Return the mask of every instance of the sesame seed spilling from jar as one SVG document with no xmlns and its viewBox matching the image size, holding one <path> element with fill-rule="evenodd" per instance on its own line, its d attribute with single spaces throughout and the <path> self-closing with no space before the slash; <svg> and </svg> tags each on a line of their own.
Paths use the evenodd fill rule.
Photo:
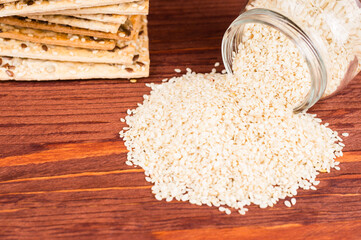
<svg viewBox="0 0 361 240">
<path fill-rule="evenodd" d="M 188 201 L 192 204 L 214 206 L 224 213 L 231 214 L 232 207 L 242 216 L 248 211 L 247 206 L 253 204 L 263 208 L 272 207 L 282 199 L 292 197 L 291 201 L 283 201 L 288 208 L 297 203 L 294 197 L 299 189 L 315 190 L 319 182 L 316 178 L 319 172 L 329 172 L 333 169 L 339 169 L 335 160 L 338 156 L 342 156 L 343 143 L 337 132 L 333 131 L 314 115 L 303 112 L 298 114 L 293 114 L 293 107 L 305 97 L 310 87 L 309 71 L 304 59 L 292 42 L 278 31 L 269 27 L 255 24 L 247 26 L 244 41 L 234 59 L 234 75 L 217 74 L 214 68 L 210 74 L 198 74 L 188 70 L 184 76 L 168 79 L 160 84 L 147 84 L 151 89 L 150 95 L 145 95 L 143 103 L 133 110 L 129 110 L 125 119 L 127 126 L 119 133 L 129 151 L 126 164 L 144 168 L 147 181 L 153 184 L 152 191 L 157 200 L 170 200 Z"/>
</svg>

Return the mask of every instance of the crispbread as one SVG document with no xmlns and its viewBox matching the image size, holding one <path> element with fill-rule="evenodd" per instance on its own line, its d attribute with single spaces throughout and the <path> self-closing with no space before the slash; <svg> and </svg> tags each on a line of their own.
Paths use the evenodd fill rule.
<svg viewBox="0 0 361 240">
<path fill-rule="evenodd" d="M 106 39 L 102 40 L 95 40 L 90 37 L 68 34 L 54 32 L 35 29 L 17 27 L 9 25 L 4 24 L 0 24 L 0 37 L 3 38 L 15 39 L 17 40 L 33 42 L 45 44 L 65 46 L 103 50 L 110 50 L 114 49 L 115 45 L 115 41 Z"/>
<path fill-rule="evenodd" d="M 49 14 L 52 15 L 56 14 L 61 15 L 87 14 L 109 14 L 132 15 L 147 15 L 149 12 L 149 0 L 144 0 L 146 1 L 130 2 L 132 3 L 115 4 L 107 6 L 95 7 L 87 8 L 75 9 L 60 11 L 56 11 L 42 12 L 41 14 L 45 15 Z"/>
<path fill-rule="evenodd" d="M 141 16 L 131 16 L 129 19 L 129 24 L 132 29 L 131 33 L 124 31 L 125 29 L 121 30 L 116 34 L 90 30 L 55 24 L 27 19 L 15 17 L 6 17 L 0 18 L 0 23 L 11 25 L 19 27 L 37 29 L 57 32 L 62 33 L 74 34 L 79 35 L 90 36 L 98 38 L 112 39 L 121 40 L 129 40 L 134 38 L 134 36 L 137 36 L 137 31 L 139 31 L 140 25 L 140 20 Z"/>
<path fill-rule="evenodd" d="M 125 42 L 123 48 L 117 47 L 111 51 L 86 49 L 69 47 L 61 46 L 49 45 L 45 48 L 42 43 L 34 43 L 21 41 L 12 39 L 6 40 L 0 38 L 0 56 L 4 56 L 24 58 L 47 60 L 61 61 L 82 62 L 104 63 L 123 64 L 131 64 L 135 53 L 136 47 L 134 41 Z"/>
<path fill-rule="evenodd" d="M 76 14 L 71 16 L 73 17 L 92 20 L 103 22 L 110 23 L 117 23 L 124 24 L 128 18 L 129 17 L 125 15 L 107 14 Z"/>
<path fill-rule="evenodd" d="M 15 2 L 19 0 L 0 0 L 0 4 L 6 3 Z"/>
<path fill-rule="evenodd" d="M 6 16 L 19 15 L 52 11 L 58 11 L 62 10 L 82 8 L 100 6 L 104 6 L 114 4 L 118 4 L 126 2 L 131 2 L 135 0 L 34 0 L 30 1 L 26 0 L 21 0 L 18 2 L 3 3 L 4 7 L 0 11 L 0 17 Z"/>
<path fill-rule="evenodd" d="M 0 68 L 0 80 L 34 81 L 66 80 L 87 79 L 105 79 L 128 78 L 134 78 L 149 77 L 149 65 L 140 66 L 136 64 L 132 65 L 97 64 L 64 62 L 60 62 L 39 60 L 29 59 L 13 58 L 11 59 L 3 59 L 3 62 L 12 66 L 16 66 L 14 70 L 10 70 L 5 68 Z"/>
<path fill-rule="evenodd" d="M 24 58 L 47 60 L 62 61 L 84 62 L 103 63 L 126 64 L 130 64 L 133 62 L 134 56 L 138 55 L 139 50 L 139 46 L 144 46 L 145 37 L 141 37 L 139 41 L 134 40 L 128 41 L 117 41 L 117 47 L 111 51 L 84 49 L 60 46 L 48 45 L 44 50 L 43 44 L 20 41 L 11 39 L 5 40 L 0 37 L 0 56 L 6 56 Z M 144 29 L 146 23 L 143 19 L 143 24 L 142 29 Z"/>
<path fill-rule="evenodd" d="M 29 15 L 28 18 L 36 20 L 45 21 L 51 23 L 59 24 L 64 25 L 91 30 L 104 32 L 117 33 L 119 28 L 121 24 L 119 23 L 106 23 L 94 20 L 85 19 L 68 16 L 56 15 Z"/>
<path fill-rule="evenodd" d="M 92 64 L 86 63 L 62 62 L 15 58 L 3 58 L 3 64 L 0 70 L 0 80 L 15 80 L 28 81 L 35 80 L 39 81 L 54 80 L 90 79 L 103 78 L 132 78 L 149 77 L 149 62 L 148 39 L 146 27 L 145 28 L 145 33 L 139 39 L 139 41 L 143 41 L 143 46 L 139 48 L 139 59 L 134 64 L 130 65 L 99 64 L 97 63 Z"/>
</svg>

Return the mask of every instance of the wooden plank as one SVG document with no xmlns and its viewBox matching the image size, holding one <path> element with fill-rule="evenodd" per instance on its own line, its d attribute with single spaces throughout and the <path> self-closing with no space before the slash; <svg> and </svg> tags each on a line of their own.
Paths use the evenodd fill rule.
<svg viewBox="0 0 361 240">
<path fill-rule="evenodd" d="M 321 181 L 317 191 L 299 191 L 296 205 L 288 209 L 282 202 L 273 208 L 262 209 L 252 206 L 246 217 L 233 213 L 229 216 L 219 212 L 216 208 L 201 207 L 182 202 L 173 201 L 169 203 L 156 201 L 151 192 L 151 185 L 145 181 L 143 170 L 125 165 L 126 150 L 118 135 L 124 124 L 118 120 L 126 115 L 126 110 L 135 107 L 150 90 L 143 83 L 155 82 L 160 83 L 162 79 L 177 75 L 173 69 L 190 67 L 197 72 L 210 72 L 215 62 L 221 62 L 220 45 L 224 31 L 241 10 L 246 1 L 224 0 L 175 1 L 171 3 L 165 0 L 152 0 L 149 20 L 152 58 L 151 77 L 134 83 L 124 80 L 102 80 L 59 82 L 0 82 L 0 239 L 7 239 L 220 239 L 359 239 L 361 222 L 361 74 L 337 96 L 318 103 L 311 111 L 317 114 L 335 130 L 351 134 L 345 139 L 346 151 L 341 161 L 341 170 L 319 175 Z"/>
<path fill-rule="evenodd" d="M 171 239 L 175 240 L 188 239 L 198 240 L 205 239 L 211 240 L 226 239 L 232 240 L 233 239 L 243 239 L 248 240 L 261 239 L 265 240 L 270 239 L 286 240 L 291 239 L 297 240 L 312 239 L 352 239 L 356 240 L 361 234 L 361 221 L 357 221 L 353 222 L 331 223 L 317 223 L 312 225 L 292 224 L 288 224 L 269 227 L 264 227 L 260 226 L 256 227 L 243 227 L 228 229 L 199 229 L 178 231 L 162 232 L 153 233 L 158 240 L 166 240 Z M 345 235 L 345 232 L 348 233 L 354 232 L 355 236 Z"/>
</svg>

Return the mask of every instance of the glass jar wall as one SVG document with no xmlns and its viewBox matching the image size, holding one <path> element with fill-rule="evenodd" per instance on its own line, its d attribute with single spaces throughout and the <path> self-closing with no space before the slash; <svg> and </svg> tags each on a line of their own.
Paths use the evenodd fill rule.
<svg viewBox="0 0 361 240">
<path fill-rule="evenodd" d="M 265 24 L 279 30 L 292 40 L 296 45 L 304 57 L 308 65 L 312 84 L 309 92 L 302 103 L 295 107 L 296 112 L 306 110 L 312 106 L 321 99 L 334 95 L 348 84 L 361 70 L 361 4 L 358 0 L 250 0 L 247 5 L 245 10 L 231 25 L 225 34 L 222 46 L 222 51 L 224 63 L 228 73 L 232 73 L 232 67 L 233 57 L 237 52 L 242 41 L 244 30 L 247 24 Z"/>
</svg>

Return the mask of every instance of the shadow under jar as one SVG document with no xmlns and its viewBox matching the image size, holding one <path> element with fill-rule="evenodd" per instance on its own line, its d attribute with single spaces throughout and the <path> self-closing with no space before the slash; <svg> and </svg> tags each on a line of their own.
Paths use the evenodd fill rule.
<svg viewBox="0 0 361 240">
<path fill-rule="evenodd" d="M 276 29 L 288 37 L 296 46 L 304 58 L 308 66 L 311 80 L 311 85 L 310 90 L 302 102 L 293 109 L 296 113 L 306 110 L 310 108 L 321 99 L 334 95 L 346 86 L 361 70 L 361 4 L 359 0 L 250 0 L 245 9 L 233 23 L 229 27 L 224 36 L 222 44 L 222 54 L 224 64 L 228 73 L 233 74 L 233 58 L 238 51 L 239 47 L 242 43 L 244 29 L 247 24 L 264 24 Z"/>
</svg>

